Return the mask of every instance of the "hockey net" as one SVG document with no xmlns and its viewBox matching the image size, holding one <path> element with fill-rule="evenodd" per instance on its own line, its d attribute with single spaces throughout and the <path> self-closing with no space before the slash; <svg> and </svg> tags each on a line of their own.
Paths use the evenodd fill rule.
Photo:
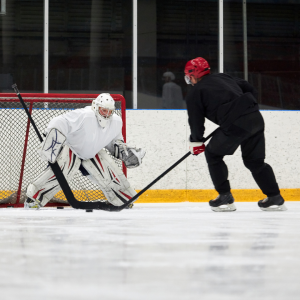
<svg viewBox="0 0 300 300">
<path fill-rule="evenodd" d="M 37 154 L 37 149 L 40 142 L 21 104 L 15 94 L 0 94 L 0 121 L 1 135 L 0 158 L 0 207 L 23 207 L 26 196 L 25 192 L 29 183 L 36 177 L 47 167 L 47 163 L 42 161 Z M 51 119 L 69 111 L 91 105 L 92 100 L 96 98 L 99 94 L 28 94 L 24 93 L 22 96 L 35 123 L 40 133 L 43 133 Z M 105 200 L 105 197 L 101 190 L 78 171 L 74 178 L 69 184 L 73 192 L 76 199 L 80 201 L 94 201 Z M 123 96 L 115 94 L 111 94 L 115 101 L 116 105 L 116 113 L 122 117 L 123 123 L 122 133 L 126 142 L 126 129 L 125 100 Z M 68 205 L 65 196 L 61 190 L 47 205 L 49 206 Z M 121 161 L 113 157 L 114 160 L 126 175 L 126 170 Z"/>
</svg>

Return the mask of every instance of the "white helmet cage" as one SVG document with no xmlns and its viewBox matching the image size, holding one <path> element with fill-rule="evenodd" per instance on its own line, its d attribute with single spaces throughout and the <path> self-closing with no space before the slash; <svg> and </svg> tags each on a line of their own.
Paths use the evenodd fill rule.
<svg viewBox="0 0 300 300">
<path fill-rule="evenodd" d="M 92 109 L 94 112 L 101 127 L 105 128 L 105 127 L 110 120 L 110 119 L 115 111 L 115 102 L 114 100 L 109 93 L 101 93 L 97 98 L 93 100 L 92 105 Z M 111 110 L 111 114 L 106 116 L 101 115 L 99 112 L 99 108 L 103 108 L 106 109 Z"/>
</svg>

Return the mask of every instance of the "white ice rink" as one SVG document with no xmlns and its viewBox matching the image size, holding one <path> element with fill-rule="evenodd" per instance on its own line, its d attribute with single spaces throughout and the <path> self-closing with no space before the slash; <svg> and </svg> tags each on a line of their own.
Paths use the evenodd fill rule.
<svg viewBox="0 0 300 300">
<path fill-rule="evenodd" d="M 19 300 L 77 299 L 168 300 L 204 300 L 209 299 L 250 300 L 287 300 L 300 299 L 300 202 L 286 202 L 287 212 L 261 212 L 256 203 L 236 203 L 238 211 L 229 213 L 215 213 L 210 210 L 207 203 L 151 204 L 136 204 L 134 209 L 115 213 L 96 211 L 89 213 L 68 208 L 63 210 L 51 208 L 38 211 L 28 211 L 21 209 L 0 209 L 0 300 L 21 299 Z"/>
</svg>

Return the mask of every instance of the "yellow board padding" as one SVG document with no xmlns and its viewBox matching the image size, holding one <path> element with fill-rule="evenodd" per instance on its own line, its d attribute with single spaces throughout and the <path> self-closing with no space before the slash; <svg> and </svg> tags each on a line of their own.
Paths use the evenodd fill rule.
<svg viewBox="0 0 300 300">
<path fill-rule="evenodd" d="M 149 190 L 142 194 L 136 202 L 139 203 L 163 203 L 186 202 L 207 202 L 212 199 L 216 198 L 218 194 L 215 190 L 207 189 L 209 190 L 181 190 L 173 189 L 171 190 Z M 258 189 L 235 189 L 231 190 L 236 202 L 256 202 L 259 200 L 266 198 L 266 196 Z M 286 201 L 300 201 L 300 189 L 281 189 L 281 194 Z"/>
<path fill-rule="evenodd" d="M 101 190 L 72 190 L 75 198 L 80 201 L 82 201 L 82 199 L 88 199 L 91 201 L 100 200 L 104 200 L 106 199 L 104 195 Z M 66 201 L 66 198 L 63 192 L 61 191 L 54 196 L 54 198 L 58 198 L 62 200 Z"/>
<path fill-rule="evenodd" d="M 15 191 L 7 190 L 0 190 L 0 199 L 3 199 L 8 197 L 14 193 L 15 193 Z"/>
<path fill-rule="evenodd" d="M 101 190 L 72 190 L 74 195 L 77 200 L 81 201 L 82 199 L 97 200 L 102 199 L 100 200 L 105 200 L 105 197 Z M 16 197 L 16 191 L 6 190 L 0 190 L 0 200 L 4 199 L 15 194 L 14 197 L 15 199 Z M 54 199 L 57 198 L 63 201 L 66 201 L 66 198 L 63 192 L 61 191 L 54 196 Z"/>
<path fill-rule="evenodd" d="M 203 190 L 183 190 L 179 189 L 161 190 L 152 190 L 150 189 L 140 196 L 136 203 L 163 203 L 186 202 L 207 202 L 212 199 L 214 199 L 218 195 L 216 191 L 211 189 Z M 266 197 L 259 189 L 235 189 L 231 190 L 236 202 L 255 202 L 262 199 Z M 77 190 L 73 192 L 77 200 L 82 199 L 84 194 L 89 198 L 93 200 L 96 200 L 103 195 L 99 189 L 99 191 L 91 190 Z M 300 201 L 300 189 L 281 189 L 281 194 L 286 201 Z M 5 190 L 0 190 L 0 200 L 6 198 L 15 193 L 15 191 Z M 55 195 L 55 198 L 58 198 L 62 200 L 66 200 L 66 199 L 62 191 L 61 191 Z"/>
</svg>

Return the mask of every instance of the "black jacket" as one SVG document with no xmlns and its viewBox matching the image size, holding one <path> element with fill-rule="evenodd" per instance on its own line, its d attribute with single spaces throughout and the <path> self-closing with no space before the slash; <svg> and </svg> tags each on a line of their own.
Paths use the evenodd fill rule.
<svg viewBox="0 0 300 300">
<path fill-rule="evenodd" d="M 202 141 L 205 129 L 204 124 L 206 118 L 218 125 L 225 130 L 229 128 L 232 123 L 241 116 L 258 110 L 258 105 L 256 100 L 257 96 L 257 92 L 254 87 L 244 80 L 239 78 L 235 78 L 223 73 L 211 74 L 205 76 L 194 86 L 188 94 L 186 100 L 189 119 L 189 123 L 191 130 L 191 141 Z"/>
</svg>

